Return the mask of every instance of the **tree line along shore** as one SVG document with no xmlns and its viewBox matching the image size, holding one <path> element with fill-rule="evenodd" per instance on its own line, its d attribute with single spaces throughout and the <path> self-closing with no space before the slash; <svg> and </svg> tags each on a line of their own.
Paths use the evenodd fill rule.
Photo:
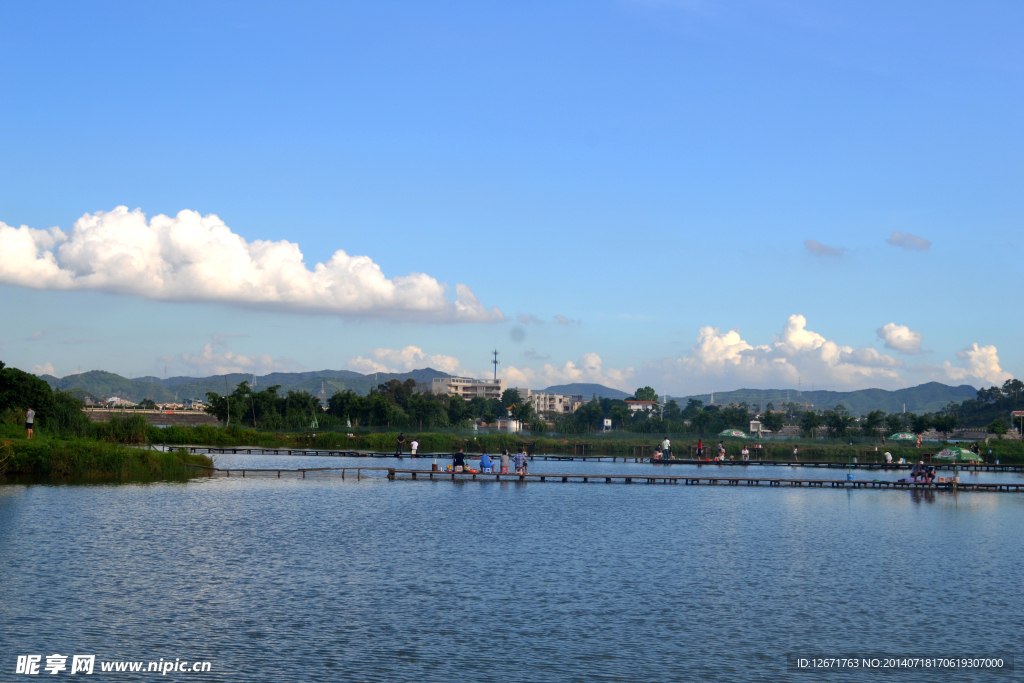
<svg viewBox="0 0 1024 683">
<path fill-rule="evenodd" d="M 401 424 L 382 431 L 350 426 L 351 416 L 342 423 L 338 413 L 361 415 L 357 410 L 368 411 L 366 422 L 372 422 L 373 404 L 414 405 L 416 401 L 434 401 L 435 408 L 464 410 L 474 402 L 425 398 L 406 383 L 391 381 L 366 398 L 339 392 L 330 400 L 328 410 L 317 416 L 314 396 L 278 395 L 273 387 L 255 393 L 242 383 L 229 397 L 211 395 L 210 412 L 232 417 L 230 426 L 154 427 L 140 414 L 115 415 L 107 422 L 91 422 L 82 411 L 82 403 L 64 391 L 53 391 L 45 381 L 0 362 L 0 474 L 64 478 L 181 478 L 195 470 L 188 465 L 210 466 L 210 459 L 178 449 L 160 453 L 136 448 L 147 444 L 395 452 Z M 624 427 L 632 419 L 637 430 L 619 429 L 607 435 L 582 429 L 559 433 L 550 422 L 535 425 L 540 436 L 466 431 L 468 418 L 459 419 L 460 430 L 451 428 L 451 421 L 412 429 L 405 435 L 406 445 L 417 439 L 421 453 L 451 453 L 461 448 L 471 453 L 513 451 L 521 447 L 536 453 L 575 455 L 613 455 L 649 457 L 667 433 L 672 438 L 674 454 L 680 459 L 694 456 L 699 439 L 709 449 L 721 439 L 713 433 L 701 433 L 692 427 L 723 428 L 751 417 L 748 407 L 740 405 L 715 410 L 692 402 L 685 408 L 666 406 L 666 414 L 674 410 L 697 417 L 688 424 L 651 415 L 621 416 Z M 834 461 L 882 459 L 887 451 L 895 458 L 918 459 L 941 445 L 927 442 L 920 447 L 880 442 L 878 429 L 867 430 L 833 410 L 822 426 L 809 428 L 808 438 L 793 440 L 724 439 L 728 455 L 738 458 L 742 443 L 750 445 L 755 459 L 791 460 L 794 445 L 800 448 L 801 459 Z M 991 439 L 981 448 L 985 460 L 1024 461 L 1024 446 L 1019 442 Z M 570 418 L 591 429 L 606 413 L 615 414 L 618 407 L 611 399 L 597 399 L 585 405 Z M 28 441 L 24 426 L 26 408 L 36 412 L 35 439 Z M 528 424 L 531 415 L 514 402 L 517 396 L 503 396 Z M 773 413 L 770 406 L 763 414 L 769 426 L 785 412 Z M 641 388 L 636 395 L 645 397 L 650 388 Z M 242 419 L 246 407 L 253 421 Z M 262 420 L 273 413 L 278 420 Z"/>
<path fill-rule="evenodd" d="M 281 396 L 276 385 L 258 391 L 241 381 L 230 394 L 207 393 L 208 411 L 221 421 L 266 430 L 300 430 L 315 423 L 319 427 L 392 427 L 426 432 L 442 429 L 465 429 L 477 424 L 492 424 L 500 417 L 511 417 L 535 434 L 583 435 L 603 431 L 607 419 L 613 430 L 638 434 L 672 433 L 704 436 L 732 428 L 747 430 L 752 420 L 760 421 L 765 430 L 777 431 L 786 425 L 797 427 L 804 436 L 840 439 L 855 436 L 874 437 L 908 430 L 918 434 L 934 429 L 947 435 L 960 427 L 984 428 L 998 436 L 1010 430 L 1010 411 L 1024 409 L 1024 383 L 1011 378 L 1001 387 L 980 390 L 976 398 L 950 403 L 935 413 L 889 413 L 876 409 L 855 417 L 842 404 L 821 412 L 801 403 L 708 405 L 692 397 L 683 406 L 673 399 L 659 403 L 658 393 L 651 387 L 639 387 L 631 398 L 656 403 L 656 410 L 633 410 L 625 400 L 593 396 L 573 413 L 537 413 L 531 402 L 524 400 L 516 389 L 506 389 L 500 398 L 477 397 L 467 401 L 461 397 L 420 391 L 415 380 L 390 380 L 380 384 L 364 396 L 349 390 L 335 392 L 322 406 L 320 399 L 304 391 L 288 391 Z"/>
</svg>

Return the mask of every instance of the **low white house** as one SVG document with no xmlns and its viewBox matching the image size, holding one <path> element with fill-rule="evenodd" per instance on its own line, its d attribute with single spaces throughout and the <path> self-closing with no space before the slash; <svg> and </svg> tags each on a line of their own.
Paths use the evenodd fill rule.
<svg viewBox="0 0 1024 683">
<path fill-rule="evenodd" d="M 623 402 L 635 413 L 641 411 L 652 411 L 657 409 L 659 405 L 657 401 L 651 401 L 632 399 L 627 399 Z"/>
</svg>

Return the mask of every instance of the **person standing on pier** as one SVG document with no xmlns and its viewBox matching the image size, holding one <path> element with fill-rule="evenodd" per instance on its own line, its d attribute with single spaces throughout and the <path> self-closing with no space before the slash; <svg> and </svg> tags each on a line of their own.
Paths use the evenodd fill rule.
<svg viewBox="0 0 1024 683">
<path fill-rule="evenodd" d="M 662 457 L 667 459 L 672 457 L 671 452 L 671 443 L 667 435 L 666 435 L 661 445 L 662 453 Z"/>
<path fill-rule="evenodd" d="M 517 474 L 525 474 L 526 466 L 526 458 L 521 447 L 514 458 L 515 472 Z"/>
<path fill-rule="evenodd" d="M 798 461 L 798 453 L 799 451 L 798 446 L 795 446 L 793 452 L 793 460 L 794 462 Z"/>
<path fill-rule="evenodd" d="M 397 443 L 396 456 L 401 457 L 403 453 L 404 449 L 405 440 L 404 433 L 400 433 L 397 439 Z"/>
<path fill-rule="evenodd" d="M 33 436 L 34 420 L 35 415 L 35 411 L 30 407 L 26 413 L 26 422 L 25 422 L 27 434 L 27 439 L 31 440 Z"/>
<path fill-rule="evenodd" d="M 415 439 L 413 439 L 410 445 L 411 447 L 411 455 L 414 456 L 417 454 L 418 450 L 419 442 Z"/>
</svg>

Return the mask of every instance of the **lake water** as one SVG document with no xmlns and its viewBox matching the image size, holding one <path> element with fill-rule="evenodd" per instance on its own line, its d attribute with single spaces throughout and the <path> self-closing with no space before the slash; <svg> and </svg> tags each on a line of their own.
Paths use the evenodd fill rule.
<svg viewBox="0 0 1024 683">
<path fill-rule="evenodd" d="M 786 673 L 786 653 L 846 655 L 980 655 L 1012 652 L 1024 633 L 1019 580 L 1022 557 L 1024 494 L 838 490 L 498 482 L 388 481 L 378 476 L 356 480 L 231 478 L 137 485 L 0 485 L 0 680 L 12 679 L 18 654 L 95 654 L 98 660 L 208 660 L 211 673 L 160 675 L 163 680 L 300 681 L 604 681 L 1021 680 L 1021 673 L 906 671 L 889 675 Z M 311 457 L 217 456 L 218 467 L 394 466 L 395 461 Z M 530 471 L 649 471 L 651 465 L 536 461 Z M 843 478 L 840 471 L 774 468 L 759 476 Z M 154 680 L 155 674 L 101 674 L 96 680 Z M 982 481 L 1020 479 L 1020 474 L 972 474 Z M 858 478 L 897 478 L 896 473 L 854 472 Z M 401 466 L 429 467 L 429 461 L 403 461 Z M 673 465 L 672 474 L 696 470 Z"/>
</svg>

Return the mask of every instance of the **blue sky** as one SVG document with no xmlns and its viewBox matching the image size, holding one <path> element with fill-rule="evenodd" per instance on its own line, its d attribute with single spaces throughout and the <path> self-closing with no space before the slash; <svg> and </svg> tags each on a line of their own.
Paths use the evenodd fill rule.
<svg viewBox="0 0 1024 683">
<path fill-rule="evenodd" d="M 1024 370 L 1017 296 L 1022 272 L 1022 112 L 1024 6 L 1018 3 L 622 2 L 598 3 L 196 3 L 152 4 L 11 2 L 0 5 L 0 160 L 0 360 L 61 375 L 97 368 L 135 376 L 334 368 L 403 370 L 428 365 L 466 374 L 488 373 L 489 350 L 497 346 L 510 382 L 536 388 L 572 380 L 686 393 L 747 387 L 894 388 L 932 380 L 988 386 Z"/>
</svg>

